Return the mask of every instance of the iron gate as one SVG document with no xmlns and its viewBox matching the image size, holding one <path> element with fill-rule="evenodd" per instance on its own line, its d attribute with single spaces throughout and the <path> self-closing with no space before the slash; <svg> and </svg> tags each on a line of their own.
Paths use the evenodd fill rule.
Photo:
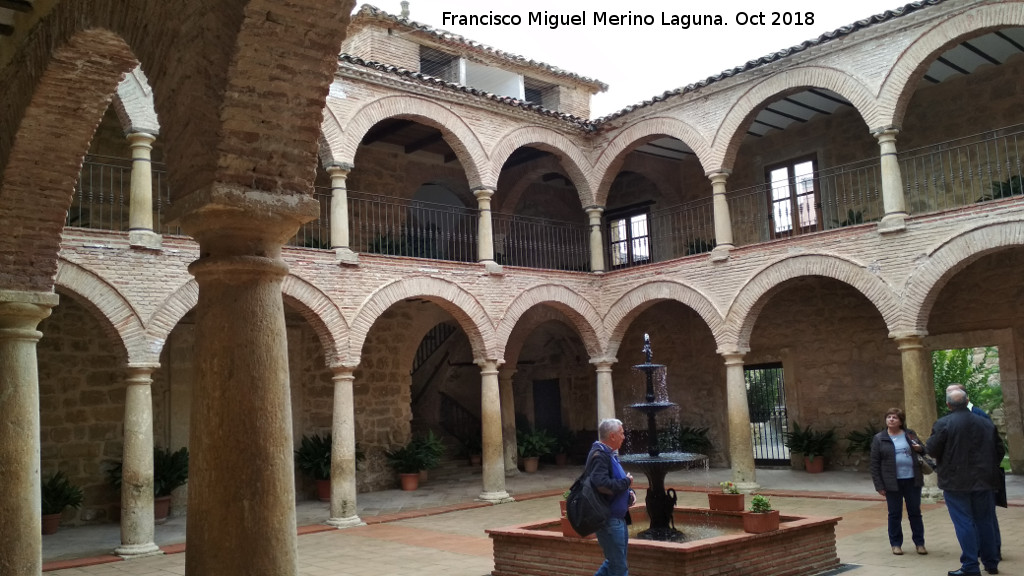
<svg viewBox="0 0 1024 576">
<path fill-rule="evenodd" d="M 790 465 L 790 453 L 784 442 L 788 424 L 784 387 L 782 363 L 746 366 L 744 372 L 751 427 L 755 465 Z"/>
</svg>

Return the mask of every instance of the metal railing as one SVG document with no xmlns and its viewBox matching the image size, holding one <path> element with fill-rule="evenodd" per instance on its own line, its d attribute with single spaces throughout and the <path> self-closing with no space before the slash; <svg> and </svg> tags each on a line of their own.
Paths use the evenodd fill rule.
<svg viewBox="0 0 1024 576">
<path fill-rule="evenodd" d="M 358 252 L 465 262 L 476 262 L 477 222 L 477 210 L 460 207 L 394 198 L 348 190 L 348 203 L 350 226 L 350 248 Z"/>
<path fill-rule="evenodd" d="M 1024 172 L 1024 125 L 1016 125 L 903 152 L 899 156 L 907 206 L 911 213 L 918 214 L 946 210 L 986 201 L 1022 195 L 1022 176 Z"/>
<path fill-rule="evenodd" d="M 617 248 L 624 251 L 628 248 L 625 242 L 614 244 L 606 240 L 607 262 L 609 266 L 616 269 L 633 267 L 711 251 L 716 245 L 712 199 L 706 198 L 649 213 L 647 225 L 648 237 L 633 241 L 633 249 L 632 258 L 623 252 L 616 254 L 611 252 Z"/>
<path fill-rule="evenodd" d="M 131 159 L 87 155 L 83 164 L 66 220 L 65 226 L 120 231 L 129 231 L 129 221 L 131 178 Z M 170 205 L 170 191 L 166 176 L 166 171 L 161 163 L 152 163 L 152 184 L 154 192 L 153 213 L 154 231 L 165 234 L 180 234 L 180 228 L 163 225 L 164 212 Z"/>
<path fill-rule="evenodd" d="M 881 195 L 880 162 L 878 158 L 871 158 L 815 172 L 812 181 L 816 193 L 814 203 L 798 203 L 796 209 L 800 211 L 795 227 L 791 202 L 772 203 L 772 186 L 766 183 L 731 191 L 727 197 L 729 205 L 735 245 L 739 246 L 760 243 L 771 239 L 832 229 L 879 220 L 884 214 Z"/>
<path fill-rule="evenodd" d="M 575 271 L 590 271 L 589 225 L 506 214 L 492 213 L 492 219 L 495 259 L 498 264 L 536 268 Z"/>
<path fill-rule="evenodd" d="M 322 187 L 315 187 L 313 196 L 320 203 L 320 215 L 317 219 L 302 225 L 297 232 L 285 245 L 321 249 L 331 249 L 330 231 L 331 195 L 331 189 Z"/>
</svg>

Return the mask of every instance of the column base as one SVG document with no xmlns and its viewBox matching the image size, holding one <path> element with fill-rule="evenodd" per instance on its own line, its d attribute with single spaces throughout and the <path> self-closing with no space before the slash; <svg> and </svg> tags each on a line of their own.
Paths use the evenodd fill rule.
<svg viewBox="0 0 1024 576">
<path fill-rule="evenodd" d="M 503 267 L 499 264 L 492 260 L 485 260 L 481 262 L 484 266 L 486 273 L 492 275 L 503 275 Z"/>
<path fill-rule="evenodd" d="M 130 245 L 134 247 L 146 248 L 147 249 L 158 250 L 162 248 L 162 235 L 156 233 L 151 230 L 130 230 L 128 236 Z"/>
<path fill-rule="evenodd" d="M 736 488 L 742 493 L 747 494 L 753 494 L 761 489 L 761 485 L 755 482 L 741 482 L 735 484 Z"/>
<path fill-rule="evenodd" d="M 164 553 L 153 541 L 145 544 L 123 545 L 114 549 L 114 554 L 125 559 L 130 559 L 146 557 L 158 555 L 162 555 Z"/>
<path fill-rule="evenodd" d="M 348 247 L 334 247 L 338 262 L 345 265 L 358 265 L 359 263 L 358 254 L 354 252 Z"/>
<path fill-rule="evenodd" d="M 710 258 L 711 262 L 723 262 L 728 260 L 730 252 L 733 247 L 731 244 L 723 244 L 715 247 L 710 253 Z"/>
<path fill-rule="evenodd" d="M 340 518 L 329 518 L 326 522 L 326 524 L 334 527 L 340 529 L 366 525 L 366 523 L 357 515 L 353 516 Z"/>
<path fill-rule="evenodd" d="M 906 230 L 906 222 L 907 214 L 902 212 L 886 214 L 879 223 L 878 228 L 879 233 L 884 234 L 899 232 Z"/>
<path fill-rule="evenodd" d="M 516 501 L 506 491 L 502 490 L 503 491 L 487 492 L 481 493 L 476 499 L 476 501 L 484 502 L 496 504 L 510 503 Z"/>
<path fill-rule="evenodd" d="M 516 466 L 510 467 L 506 466 L 505 473 L 505 477 L 508 478 L 517 476 L 521 473 Z"/>
</svg>

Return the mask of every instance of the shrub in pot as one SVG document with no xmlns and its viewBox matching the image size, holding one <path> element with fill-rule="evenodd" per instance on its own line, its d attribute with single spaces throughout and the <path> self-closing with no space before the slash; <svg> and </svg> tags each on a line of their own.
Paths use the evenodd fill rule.
<svg viewBox="0 0 1024 576">
<path fill-rule="evenodd" d="M 332 435 L 328 433 L 324 435 L 315 434 L 311 435 L 303 435 L 298 449 L 294 451 L 295 466 L 303 474 L 316 482 L 319 501 L 330 501 L 330 485 L 332 442 Z"/>
<path fill-rule="evenodd" d="M 804 428 L 800 428 L 798 423 L 794 421 L 790 431 L 786 433 L 784 443 L 790 451 L 804 456 L 806 470 L 810 473 L 817 473 L 823 470 L 825 456 L 833 451 L 836 441 L 836 433 L 834 428 L 824 431 L 814 431 L 810 425 Z"/>
<path fill-rule="evenodd" d="M 155 447 L 153 461 L 154 513 L 154 519 L 156 523 L 166 522 L 170 511 L 170 500 L 172 492 L 177 488 L 187 483 L 188 477 L 188 463 L 189 455 L 187 447 L 183 447 L 176 451 L 160 447 Z M 112 462 L 107 471 L 108 479 L 112 485 L 120 491 L 122 483 L 122 462 Z"/>
<path fill-rule="evenodd" d="M 519 455 L 523 458 L 524 471 L 528 472 L 536 472 L 539 458 L 550 453 L 555 443 L 555 439 L 543 429 L 538 429 L 534 430 L 520 430 L 517 434 L 517 442 Z"/>
<path fill-rule="evenodd" d="M 772 509 L 769 498 L 763 495 L 753 495 L 751 499 L 750 511 L 743 515 L 744 530 L 749 533 L 760 533 L 778 530 L 780 520 L 778 511 Z"/>
<path fill-rule="evenodd" d="M 390 466 L 398 473 L 403 490 L 414 490 L 418 488 L 419 476 L 419 471 L 425 468 L 425 462 L 423 451 L 412 442 L 404 446 L 384 452 Z"/>
<path fill-rule="evenodd" d="M 82 489 L 70 481 L 63 472 L 57 471 L 41 482 L 41 508 L 43 519 L 42 534 L 52 534 L 57 531 L 61 515 L 65 509 L 69 507 L 76 508 L 80 507 L 84 497 Z"/>
</svg>

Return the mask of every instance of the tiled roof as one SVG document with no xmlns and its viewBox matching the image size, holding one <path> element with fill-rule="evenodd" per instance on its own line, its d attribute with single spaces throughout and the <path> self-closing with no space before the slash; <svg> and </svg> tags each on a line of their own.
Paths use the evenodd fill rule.
<svg viewBox="0 0 1024 576">
<path fill-rule="evenodd" d="M 777 61 L 815 46 L 820 45 L 876 24 L 888 21 L 922 9 L 928 6 L 940 4 L 946 0 L 921 0 L 893 10 L 888 10 L 884 12 L 825 33 L 816 38 L 786 49 L 775 52 L 722 72 L 698 82 L 665 92 L 648 100 L 635 104 L 594 120 L 595 127 L 633 111 L 681 95 L 698 90 L 709 85 L 736 75 Z"/>
<path fill-rule="evenodd" d="M 586 130 L 594 130 L 594 125 L 590 120 L 548 109 L 536 104 L 508 96 L 495 94 L 403 68 L 378 62 L 364 60 L 358 57 L 343 53 L 339 57 L 339 62 L 352 64 L 403 77 L 434 86 L 487 98 L 491 100 L 527 110 L 531 110 L 544 115 L 557 118 L 576 125 Z"/>
<path fill-rule="evenodd" d="M 459 35 L 405 18 L 388 13 L 372 5 L 366 4 L 361 7 L 356 16 L 386 20 L 401 25 L 430 36 L 435 40 L 443 43 L 452 44 L 520 65 L 536 68 L 557 76 L 563 77 L 598 88 L 602 92 L 607 91 L 608 85 L 598 80 L 573 73 L 549 64 L 528 59 L 522 56 L 506 52 L 466 38 Z"/>
</svg>

